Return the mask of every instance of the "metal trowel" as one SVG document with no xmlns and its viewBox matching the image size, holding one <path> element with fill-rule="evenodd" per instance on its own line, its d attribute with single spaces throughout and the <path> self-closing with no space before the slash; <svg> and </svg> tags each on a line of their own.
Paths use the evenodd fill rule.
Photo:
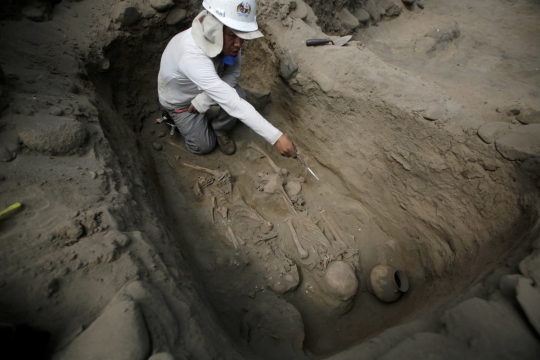
<svg viewBox="0 0 540 360">
<path fill-rule="evenodd" d="M 329 44 L 331 43 L 332 45 L 340 47 L 346 44 L 352 37 L 352 35 L 348 35 L 337 39 L 337 40 L 333 41 L 333 40 L 329 38 L 323 39 L 310 39 L 306 40 L 306 45 L 309 46 L 316 46 Z"/>
</svg>

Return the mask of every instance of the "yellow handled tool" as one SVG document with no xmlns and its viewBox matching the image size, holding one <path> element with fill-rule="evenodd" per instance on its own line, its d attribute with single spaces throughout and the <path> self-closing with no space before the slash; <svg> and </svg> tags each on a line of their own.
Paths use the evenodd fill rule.
<svg viewBox="0 0 540 360">
<path fill-rule="evenodd" d="M 15 212 L 19 209 L 21 208 L 22 204 L 20 203 L 15 203 L 0 212 L 0 220 L 1 220 L 7 217 Z"/>
</svg>

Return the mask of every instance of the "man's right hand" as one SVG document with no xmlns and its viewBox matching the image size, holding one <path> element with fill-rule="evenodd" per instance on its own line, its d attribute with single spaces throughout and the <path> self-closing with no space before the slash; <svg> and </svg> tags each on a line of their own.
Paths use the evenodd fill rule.
<svg viewBox="0 0 540 360">
<path fill-rule="evenodd" d="M 198 111 L 193 104 L 190 104 L 189 109 L 188 107 L 188 112 L 191 113 L 198 113 Z"/>
<path fill-rule="evenodd" d="M 290 157 L 296 157 L 296 149 L 293 143 L 290 139 L 286 134 L 282 134 L 279 139 L 278 139 L 274 145 L 275 146 L 278 153 L 283 156 Z"/>
</svg>

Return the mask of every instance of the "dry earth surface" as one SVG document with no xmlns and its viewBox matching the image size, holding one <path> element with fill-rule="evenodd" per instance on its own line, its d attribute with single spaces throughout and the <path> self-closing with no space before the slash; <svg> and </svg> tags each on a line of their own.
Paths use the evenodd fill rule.
<svg viewBox="0 0 540 360">
<path fill-rule="evenodd" d="M 540 177 L 540 2 L 536 0 L 336 0 L 260 0 L 258 21 L 266 38 L 244 44 L 241 84 L 248 92 L 248 101 L 292 139 L 319 182 L 295 159 L 284 158 L 241 123 L 231 132 L 239 150 L 229 158 L 216 150 L 203 157 L 187 152 L 180 134 L 154 121 L 161 116 L 155 87 L 161 53 L 172 36 L 190 27 L 202 1 L 144 0 L 115 1 L 97 0 L 4 0 L 0 6 L 0 211 L 19 201 L 23 207 L 0 217 L 0 339 L 8 358 L 94 359 L 457 359 L 537 359 L 540 353 L 540 226 L 538 213 Z M 345 46 L 306 47 L 307 38 L 336 38 L 349 34 L 353 37 Z M 381 278 L 390 267 L 390 278 Z"/>
</svg>

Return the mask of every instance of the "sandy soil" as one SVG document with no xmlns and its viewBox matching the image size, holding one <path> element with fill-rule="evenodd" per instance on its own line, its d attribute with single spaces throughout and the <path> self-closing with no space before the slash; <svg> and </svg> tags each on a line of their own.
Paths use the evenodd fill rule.
<svg viewBox="0 0 540 360">
<path fill-rule="evenodd" d="M 536 39 L 540 24 L 540 6 L 537 1 L 427 1 L 407 6 L 397 1 L 307 1 L 259 1 L 260 21 L 266 39 L 246 44 L 241 84 L 249 93 L 248 99 L 268 119 L 291 136 L 319 182 L 296 160 L 279 157 L 273 148 L 240 123 L 232 133 L 239 151 L 229 158 L 217 151 L 202 157 L 187 152 L 181 136 L 165 124 L 154 124 L 160 113 L 155 95 L 160 54 L 170 37 L 188 27 L 201 2 L 139 1 L 124 2 L 64 1 L 57 3 L 35 1 L 3 3 L 0 25 L 0 98 L 1 209 L 19 201 L 23 208 L 0 219 L 0 322 L 26 321 L 35 331 L 18 339 L 28 346 L 44 330 L 51 336 L 44 350 L 45 358 L 207 359 L 392 358 L 427 358 L 431 353 L 451 358 L 535 358 L 540 351 L 538 309 L 539 253 L 538 190 L 540 186 L 540 121 L 537 110 L 540 93 L 540 45 Z M 411 286 L 393 304 L 383 303 L 372 293 L 378 291 L 370 271 L 379 264 L 402 270 Z M 354 34 L 347 46 L 305 47 L 305 39 Z M 18 345 L 19 356 L 29 347 Z M 369 19 L 356 20 L 364 11 Z"/>
</svg>

